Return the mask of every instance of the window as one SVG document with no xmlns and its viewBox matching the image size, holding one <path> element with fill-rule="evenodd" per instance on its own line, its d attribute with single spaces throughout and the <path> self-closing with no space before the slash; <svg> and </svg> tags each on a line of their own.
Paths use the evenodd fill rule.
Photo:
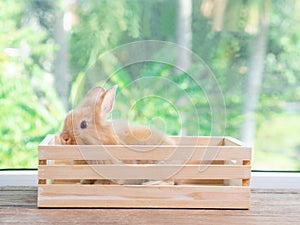
<svg viewBox="0 0 300 225">
<path fill-rule="evenodd" d="M 47 134 L 60 132 L 66 112 L 76 106 L 85 92 L 92 86 L 101 85 L 107 88 L 115 84 L 119 87 L 112 118 L 122 118 L 145 124 L 151 124 L 171 135 L 223 135 L 235 137 L 253 145 L 255 150 L 253 169 L 261 170 L 297 171 L 300 167 L 300 128 L 300 84 L 299 67 L 300 38 L 298 13 L 300 6 L 297 0 L 285 2 L 275 0 L 257 1 L 169 0 L 161 1 L 133 0 L 129 1 L 121 0 L 112 1 L 80 0 L 61 1 L 41 0 L 20 1 L 0 1 L 1 10 L 0 67 L 1 74 L 0 79 L 0 169 L 15 168 L 37 168 L 37 145 Z"/>
</svg>

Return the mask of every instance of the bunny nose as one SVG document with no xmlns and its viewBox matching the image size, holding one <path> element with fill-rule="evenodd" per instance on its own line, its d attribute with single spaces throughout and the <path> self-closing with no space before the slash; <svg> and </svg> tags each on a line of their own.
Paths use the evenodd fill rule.
<svg viewBox="0 0 300 225">
<path fill-rule="evenodd" d="M 69 144 L 71 141 L 71 139 L 69 135 L 65 133 L 61 135 L 61 137 L 62 143 L 67 144 Z"/>
</svg>

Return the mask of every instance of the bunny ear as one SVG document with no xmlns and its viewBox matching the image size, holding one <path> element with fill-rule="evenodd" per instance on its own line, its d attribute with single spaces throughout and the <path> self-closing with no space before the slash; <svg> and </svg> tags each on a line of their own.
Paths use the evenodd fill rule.
<svg viewBox="0 0 300 225">
<path fill-rule="evenodd" d="M 97 102 L 100 98 L 100 97 L 105 91 L 105 89 L 99 86 L 95 87 L 89 90 L 83 99 L 78 107 L 79 107 L 87 105 L 97 104 Z"/>
<path fill-rule="evenodd" d="M 104 116 L 111 112 L 111 111 L 113 107 L 115 97 L 116 93 L 117 85 L 115 85 L 104 93 L 102 102 L 101 107 L 101 111 Z"/>
<path fill-rule="evenodd" d="M 100 95 L 104 92 L 105 92 L 105 89 L 102 87 L 99 86 L 95 87 L 88 91 L 88 92 L 85 97 L 85 98 L 89 99 L 90 98 L 99 98 Z"/>
</svg>

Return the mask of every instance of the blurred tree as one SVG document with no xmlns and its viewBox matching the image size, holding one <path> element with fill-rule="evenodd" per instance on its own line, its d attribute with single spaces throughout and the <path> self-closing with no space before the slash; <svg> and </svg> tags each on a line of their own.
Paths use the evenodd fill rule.
<svg viewBox="0 0 300 225">
<path fill-rule="evenodd" d="M 247 40 L 253 39 L 253 41 L 249 42 L 250 50 L 248 55 L 242 55 L 248 62 L 246 66 L 247 70 L 245 85 L 245 96 L 243 102 L 243 120 L 240 132 L 240 138 L 245 142 L 249 144 L 253 144 L 256 127 L 256 112 L 258 105 L 258 99 L 259 99 L 264 68 L 264 60 L 266 53 L 266 49 L 268 37 L 268 30 L 271 2 L 269 1 L 243 1 L 229 0 L 223 1 L 205 0 L 202 2 L 201 9 L 204 16 L 211 17 L 213 22 L 212 27 L 213 31 L 223 31 L 244 32 L 248 34 Z M 239 49 L 243 40 L 239 39 L 237 46 Z"/>
<path fill-rule="evenodd" d="M 55 19 L 53 29 L 53 38 L 57 46 L 57 49 L 55 53 L 54 65 L 53 72 L 55 80 L 55 87 L 65 109 L 66 110 L 70 110 L 69 100 L 69 96 L 71 83 L 72 79 L 69 70 L 69 39 L 67 30 L 66 26 L 69 25 L 65 23 L 70 23 L 72 18 L 68 18 L 66 13 L 61 10 L 57 9 L 56 13 L 54 11 Z"/>
<path fill-rule="evenodd" d="M 68 31 L 72 25 L 74 19 L 72 16 L 72 7 L 74 7 L 75 2 L 69 0 L 65 1 L 39 0 L 30 0 L 27 5 L 28 9 L 27 17 L 32 20 L 36 20 L 41 27 L 47 33 L 49 40 L 55 43 L 55 54 L 52 56 L 54 57 L 51 72 L 53 71 L 55 88 L 58 94 L 65 109 L 66 110 L 70 109 L 68 96 L 69 98 L 70 87 L 72 79 L 70 75 L 69 68 L 69 48 Z"/>
<path fill-rule="evenodd" d="M 300 9 L 300 2 L 295 0 L 291 0 L 288 6 L 281 1 L 274 1 L 273 4 L 271 18 L 270 20 L 268 50 L 265 60 L 266 66 L 266 72 L 263 78 L 262 102 L 264 102 L 264 105 L 271 109 L 275 112 L 279 112 L 284 101 L 290 102 L 293 101 L 295 102 L 300 101 L 300 89 L 299 91 L 300 83 L 300 64 L 298 63 L 300 44 L 300 33 L 299 16 L 298 12 Z M 260 103 L 260 108 L 262 112 L 267 113 L 263 109 L 264 106 Z"/>
<path fill-rule="evenodd" d="M 262 2 L 257 6 L 256 11 L 258 14 L 258 22 L 257 26 L 252 29 L 257 32 L 253 41 L 251 55 L 249 61 L 248 73 L 246 77 L 246 86 L 244 104 L 243 109 L 244 121 L 241 126 L 241 132 L 240 136 L 243 141 L 247 144 L 254 144 L 256 128 L 256 113 L 258 105 L 260 93 L 261 93 L 262 79 L 264 70 L 265 58 L 267 50 L 268 35 L 270 14 L 271 6 L 271 1 L 267 0 Z"/>
<path fill-rule="evenodd" d="M 175 63 L 176 67 L 175 69 L 175 73 L 180 73 L 187 72 L 191 65 L 191 60 L 192 38 L 192 0 L 177 0 L 177 18 L 176 35 L 177 43 L 179 46 L 177 54 Z M 177 101 L 177 105 L 181 107 L 185 107 L 188 103 L 188 99 L 184 96 L 180 96 Z M 188 116 L 186 112 L 180 112 L 180 118 L 183 124 L 187 124 L 187 120 Z M 183 125 L 178 133 L 183 136 L 187 135 L 187 127 Z"/>
<path fill-rule="evenodd" d="M 176 66 L 178 66 L 178 69 L 181 70 L 186 71 L 190 66 L 191 60 L 191 56 L 189 51 L 192 49 L 192 1 L 190 0 L 178 0 L 177 3 L 177 19 L 176 34 L 177 44 L 184 48 L 188 50 L 188 51 L 177 52 Z"/>
<path fill-rule="evenodd" d="M 21 167 L 33 168 L 37 166 L 37 152 L 36 148 L 39 142 L 44 138 L 46 134 L 56 132 L 59 126 L 58 121 L 61 120 L 65 112 L 62 107 L 61 103 L 53 87 L 53 79 L 50 73 L 50 69 L 48 65 L 52 63 L 51 59 L 53 55 L 54 47 L 49 41 L 47 32 L 36 23 L 37 18 L 32 15 L 31 7 L 28 8 L 28 2 L 10 0 L 0 2 L 0 8 L 5 9 L 0 15 L 0 29 L 1 33 L 10 35 L 2 35 L 0 39 L 0 72 L 1 70 L 0 82 L 0 168 Z"/>
</svg>

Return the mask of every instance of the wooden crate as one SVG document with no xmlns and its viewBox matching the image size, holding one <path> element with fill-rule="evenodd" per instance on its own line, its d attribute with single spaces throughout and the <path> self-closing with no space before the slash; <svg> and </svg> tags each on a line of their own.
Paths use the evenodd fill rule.
<svg viewBox="0 0 300 225">
<path fill-rule="evenodd" d="M 102 207 L 150 208 L 225 208 L 248 209 L 250 205 L 251 148 L 230 137 L 172 137 L 178 142 L 176 146 L 155 146 L 83 145 L 79 146 L 73 145 L 55 145 L 54 135 L 48 135 L 38 146 L 39 159 L 38 174 L 39 178 L 38 193 L 38 207 L 87 207 L 104 208 Z M 79 180 L 96 179 L 100 181 L 107 178 L 121 180 L 148 179 L 152 180 L 173 179 L 180 182 L 176 185 L 169 184 L 157 185 L 104 184 L 81 184 Z M 103 164 L 82 164 L 82 160 L 110 160 Z M 118 158 L 123 163 L 109 163 Z"/>
</svg>

